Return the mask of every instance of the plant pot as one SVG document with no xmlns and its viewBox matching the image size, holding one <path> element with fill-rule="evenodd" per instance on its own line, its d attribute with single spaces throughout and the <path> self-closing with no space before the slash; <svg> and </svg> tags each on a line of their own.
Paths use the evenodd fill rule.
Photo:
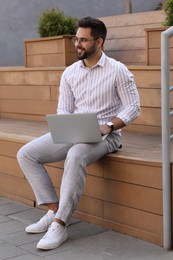
<svg viewBox="0 0 173 260">
<path fill-rule="evenodd" d="M 63 66 L 67 66 L 73 63 L 78 60 L 77 57 L 75 48 L 73 43 L 72 42 L 72 35 L 65 35 L 61 36 L 49 37 L 42 38 L 28 39 L 24 41 L 24 48 L 25 66 L 28 67 L 48 67 Z"/>
</svg>

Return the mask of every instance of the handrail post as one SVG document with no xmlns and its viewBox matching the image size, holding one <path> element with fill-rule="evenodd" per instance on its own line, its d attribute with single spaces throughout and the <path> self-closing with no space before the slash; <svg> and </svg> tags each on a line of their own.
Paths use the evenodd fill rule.
<svg viewBox="0 0 173 260">
<path fill-rule="evenodd" d="M 172 213 L 171 204 L 171 157 L 170 134 L 170 60 L 169 39 L 173 34 L 173 29 L 172 27 L 162 33 L 161 38 L 161 82 L 162 90 L 161 88 L 162 104 L 162 170 L 163 204 L 163 245 L 165 249 L 170 250 L 172 242 L 172 234 L 171 211 Z"/>
</svg>

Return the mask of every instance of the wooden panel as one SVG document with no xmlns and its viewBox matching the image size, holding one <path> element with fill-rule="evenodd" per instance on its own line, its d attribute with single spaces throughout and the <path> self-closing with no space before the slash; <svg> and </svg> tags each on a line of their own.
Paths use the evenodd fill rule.
<svg viewBox="0 0 173 260">
<path fill-rule="evenodd" d="M 160 65 L 161 63 L 161 50 L 159 49 L 149 49 L 148 52 L 148 65 Z M 170 64 L 173 65 L 173 48 L 171 48 L 170 51 Z"/>
<path fill-rule="evenodd" d="M 121 38 L 119 39 L 126 38 L 132 38 L 145 37 L 145 33 L 144 26 L 142 25 L 138 25 L 134 24 L 128 27 L 127 26 L 123 27 L 116 27 L 116 25 L 114 25 L 114 27 L 109 28 L 107 39 L 112 39 Z"/>
<path fill-rule="evenodd" d="M 39 69 L 32 70 L 16 71 L 10 70 L 12 71 L 6 71 L 0 70 L 0 85 L 19 85 L 23 86 L 28 85 L 53 85 L 59 85 L 60 81 L 60 78 L 64 69 L 65 68 L 58 68 L 53 71 L 46 69 L 48 70 L 37 70 Z"/>
<path fill-rule="evenodd" d="M 103 217 L 103 202 L 100 200 L 92 198 L 93 197 L 82 196 L 80 200 L 78 207 L 77 205 L 77 210 L 85 213 L 88 214 L 99 217 Z"/>
<path fill-rule="evenodd" d="M 15 113 L 11 113 L 1 112 L 0 115 L 1 119 L 15 119 L 19 120 L 34 121 L 43 122 L 41 121 L 46 121 L 45 115 L 33 115 L 27 114 Z"/>
<path fill-rule="evenodd" d="M 26 42 L 27 54 L 27 55 L 40 54 L 48 54 L 46 53 L 52 54 L 64 52 L 64 42 L 62 40 L 56 41 L 58 40 L 49 40 L 39 41 L 40 40 L 36 41 Z"/>
<path fill-rule="evenodd" d="M 132 163 L 127 163 L 122 162 L 114 161 L 110 158 L 111 159 L 107 158 L 106 159 L 104 163 L 104 178 L 129 183 L 141 185 L 154 188 L 161 189 L 162 187 L 162 168 L 160 167 L 156 167 L 148 165 Z M 126 142 L 124 146 L 127 146 Z"/>
<path fill-rule="evenodd" d="M 50 165 L 46 165 L 45 167 L 47 170 L 50 176 L 53 183 L 54 187 L 59 188 L 60 188 L 61 182 L 63 171 L 62 169 L 59 169 L 51 166 L 51 163 Z"/>
<path fill-rule="evenodd" d="M 131 124 L 127 126 L 126 125 L 126 129 L 127 131 L 139 133 L 139 132 L 143 133 L 152 134 L 161 135 L 161 127 L 159 126 L 154 126 L 142 125 L 138 125 L 134 123 Z"/>
<path fill-rule="evenodd" d="M 0 196 L 3 197 L 16 201 L 23 203 L 32 207 L 35 207 L 35 203 L 36 204 L 34 199 L 30 199 L 21 197 L 10 193 L 4 191 L 0 191 Z"/>
<path fill-rule="evenodd" d="M 110 203 L 104 202 L 104 217 L 105 219 L 120 223 L 124 225 L 125 225 L 136 228 L 139 230 L 143 230 L 147 232 L 155 234 L 161 236 L 163 235 L 163 226 L 162 221 L 163 223 L 163 216 L 161 215 L 153 214 L 149 212 L 142 211 L 131 208 L 125 207 L 123 206 Z"/>
<path fill-rule="evenodd" d="M 8 85 L 4 86 L 0 86 L 1 99 L 23 99 L 42 100 L 50 100 L 51 98 L 51 91 L 50 86 L 36 86 L 32 85 L 28 86 L 22 86 L 16 85 L 10 86 L 12 85 Z M 57 88 L 59 87 L 55 86 L 53 87 L 59 89 Z"/>
<path fill-rule="evenodd" d="M 142 186 L 135 185 L 127 183 L 124 183 L 116 181 L 104 180 L 100 178 L 91 176 L 88 176 L 87 180 L 87 184 L 84 191 L 84 195 L 90 196 L 94 198 L 105 200 L 105 201 L 114 203 L 134 208 L 139 209 L 158 214 L 162 214 L 162 191 L 160 190 L 150 188 Z"/>
<path fill-rule="evenodd" d="M 55 101 L 39 100 L 41 101 L 35 100 L 1 100 L 1 110 L 2 112 L 6 112 L 26 114 L 33 114 L 44 115 L 54 113 L 56 113 L 57 106 L 57 102 Z"/>
<path fill-rule="evenodd" d="M 28 56 L 27 59 L 27 67 L 41 67 L 58 66 L 65 66 L 65 58 L 63 54 L 61 53 L 57 54 L 52 54 L 36 55 Z"/>
<path fill-rule="evenodd" d="M 157 108 L 153 108 L 141 107 L 141 113 L 140 115 L 135 121 L 136 124 L 145 125 L 157 126 L 161 126 L 161 109 Z"/>
<path fill-rule="evenodd" d="M 4 156 L 8 156 L 13 157 L 15 158 L 18 151 L 21 147 L 24 144 L 17 142 L 12 142 L 0 139 L 0 154 Z"/>
<path fill-rule="evenodd" d="M 5 156 L 1 156 L 0 154 L 0 172 L 6 174 L 22 178 L 24 178 L 24 176 L 16 159 L 14 158 L 9 157 Z"/>
<path fill-rule="evenodd" d="M 125 51 L 127 50 L 121 51 L 122 50 L 118 51 L 111 50 L 113 51 L 106 51 L 105 49 L 105 53 L 109 56 L 117 60 L 123 62 L 121 63 L 130 64 L 145 64 L 146 55 L 145 50 L 135 50 Z"/>
<path fill-rule="evenodd" d="M 151 32 L 150 30 L 147 30 L 148 36 L 147 34 L 148 40 L 149 48 L 160 48 L 161 46 L 161 34 L 164 30 L 155 30 L 151 28 Z M 173 47 L 173 40 L 171 37 L 170 40 L 170 47 Z M 167 28 L 164 29 L 166 30 Z"/>
<path fill-rule="evenodd" d="M 96 176 L 103 177 L 103 161 L 101 158 L 100 160 L 87 167 L 88 174 Z"/>
<path fill-rule="evenodd" d="M 85 221 L 93 223 L 99 225 L 104 226 L 113 230 L 120 232 L 124 234 L 127 234 L 131 236 L 136 237 L 143 240 L 156 244 L 160 246 L 163 246 L 163 236 L 156 235 L 155 233 L 150 233 L 143 230 L 140 230 L 136 228 L 134 228 L 130 226 L 124 225 L 120 223 L 100 218 L 87 214 L 77 211 L 76 213 L 75 211 L 74 217 Z"/>
<path fill-rule="evenodd" d="M 141 88 L 148 88 L 146 89 L 155 88 L 161 88 L 161 73 L 160 69 L 156 68 L 150 69 L 149 68 L 144 66 L 143 69 L 138 68 L 129 66 L 130 71 L 133 73 L 138 89 Z"/>
<path fill-rule="evenodd" d="M 1 180 L 0 185 L 0 189 L 2 192 L 6 192 L 10 194 L 11 194 L 28 199 L 33 200 L 35 199 L 33 192 L 27 180 L 22 178 L 18 178 L 13 176 L 0 173 L 0 178 Z"/>
<path fill-rule="evenodd" d="M 112 38 L 114 39 L 107 40 L 105 43 L 104 48 L 106 51 L 106 52 L 110 51 L 114 49 L 114 51 L 130 50 L 136 50 L 134 49 L 142 50 L 140 49 L 144 50 L 145 48 L 145 38 L 127 38 L 126 40 L 124 39 L 118 39 Z"/>
<path fill-rule="evenodd" d="M 156 108 L 160 108 L 161 106 L 161 90 L 159 89 L 149 89 L 143 88 L 145 89 L 139 88 L 138 91 L 139 91 L 140 99 L 141 106 L 148 107 Z M 173 106 L 173 102 L 172 100 L 172 104 Z"/>
<path fill-rule="evenodd" d="M 105 22 L 108 27 L 119 26 L 119 27 L 124 26 L 130 26 L 136 24 L 144 24 L 148 25 L 149 24 L 158 23 L 159 28 L 162 24 L 164 20 L 164 15 L 165 17 L 164 11 L 152 11 L 150 12 L 144 12 L 136 13 L 121 15 L 104 17 L 100 17 L 100 19 L 104 22 Z"/>
</svg>

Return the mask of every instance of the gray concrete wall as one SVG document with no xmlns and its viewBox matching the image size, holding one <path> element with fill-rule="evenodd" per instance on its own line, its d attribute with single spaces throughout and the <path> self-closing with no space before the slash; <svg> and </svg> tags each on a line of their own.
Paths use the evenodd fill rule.
<svg viewBox="0 0 173 260">
<path fill-rule="evenodd" d="M 0 66 L 20 66 L 24 64 L 24 55 L 23 40 L 25 39 L 38 37 L 36 28 L 38 21 L 39 17 L 43 11 L 47 8 L 51 8 L 57 6 L 67 15 L 75 16 L 79 18 L 89 15 L 99 17 L 117 15 L 123 14 L 125 9 L 124 4 L 124 0 L 77 0 L 73 1 L 67 0 L 0 0 Z M 162 0 L 131 0 L 132 8 L 132 12 L 136 12 L 149 11 L 155 10 L 157 4 L 164 1 Z"/>
</svg>

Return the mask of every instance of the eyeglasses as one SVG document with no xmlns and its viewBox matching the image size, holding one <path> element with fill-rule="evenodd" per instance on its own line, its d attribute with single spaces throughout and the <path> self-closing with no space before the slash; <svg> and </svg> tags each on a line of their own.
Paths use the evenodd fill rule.
<svg viewBox="0 0 173 260">
<path fill-rule="evenodd" d="M 85 44 L 90 41 L 95 41 L 99 38 L 90 39 L 84 38 L 79 38 L 75 36 L 75 37 L 72 38 L 73 45 L 74 43 L 75 45 L 77 41 L 78 44 Z"/>
</svg>

